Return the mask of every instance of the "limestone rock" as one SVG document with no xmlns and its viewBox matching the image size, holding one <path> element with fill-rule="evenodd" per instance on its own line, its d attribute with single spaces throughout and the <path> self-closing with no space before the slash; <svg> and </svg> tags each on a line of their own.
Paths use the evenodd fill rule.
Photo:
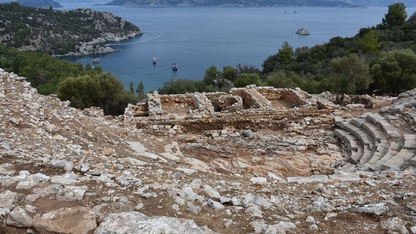
<svg viewBox="0 0 416 234">
<path fill-rule="evenodd" d="M 152 234 L 161 233 L 184 234 L 198 234 L 213 233 L 212 231 L 206 228 L 200 228 L 191 220 L 180 219 L 164 217 L 149 217 L 143 214 L 136 212 L 124 212 L 120 213 L 115 213 L 108 215 L 95 231 L 94 234 L 111 234 L 138 233 L 147 233 Z"/>
<path fill-rule="evenodd" d="M 20 207 L 17 207 L 13 209 L 13 210 L 8 216 L 6 222 L 6 224 L 11 226 L 18 227 L 25 227 L 27 228 L 32 227 L 33 223 L 33 219 L 27 214 L 26 210 Z"/>
<path fill-rule="evenodd" d="M 96 217 L 93 213 L 91 213 L 89 208 L 85 207 L 74 207 L 72 208 L 63 208 L 51 211 L 47 213 L 40 215 L 36 215 L 33 221 L 33 224 L 36 229 L 44 229 L 51 232 L 66 233 L 75 233 L 84 234 L 88 233 L 97 228 Z"/>
<path fill-rule="evenodd" d="M 350 212 L 366 213 L 369 214 L 381 215 L 388 210 L 388 208 L 385 203 L 374 203 L 372 204 L 368 204 L 361 206 L 355 206 L 351 208 L 350 207 Z"/>
<path fill-rule="evenodd" d="M 18 199 L 18 195 L 16 192 L 8 191 L 10 190 L 6 190 L 0 193 L 0 208 L 4 209 L 9 212 L 13 209 Z"/>
<path fill-rule="evenodd" d="M 393 217 L 386 220 L 382 221 L 382 227 L 385 231 L 386 229 L 386 233 L 391 234 L 395 233 L 402 234 L 408 234 L 409 232 L 406 227 L 405 222 L 401 219 L 397 217 Z"/>
</svg>

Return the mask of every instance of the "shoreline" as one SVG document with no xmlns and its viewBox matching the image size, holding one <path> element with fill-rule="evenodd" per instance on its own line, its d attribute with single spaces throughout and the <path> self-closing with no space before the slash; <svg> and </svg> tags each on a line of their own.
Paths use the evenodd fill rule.
<svg viewBox="0 0 416 234">
<path fill-rule="evenodd" d="M 107 35 L 107 37 L 102 37 L 96 38 L 93 40 L 89 42 L 81 42 L 81 46 L 76 46 L 75 51 L 70 52 L 66 54 L 61 54 L 53 55 L 51 56 L 55 57 L 82 56 L 95 55 L 115 53 L 121 50 L 116 50 L 112 48 L 109 46 L 103 46 L 100 44 L 112 42 L 126 41 L 143 35 L 144 33 L 140 31 L 137 32 L 135 32 L 125 35 L 125 36 Z"/>
</svg>

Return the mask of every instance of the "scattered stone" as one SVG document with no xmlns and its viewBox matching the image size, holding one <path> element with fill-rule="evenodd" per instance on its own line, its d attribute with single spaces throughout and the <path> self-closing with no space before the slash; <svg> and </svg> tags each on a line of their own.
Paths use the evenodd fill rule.
<svg viewBox="0 0 416 234">
<path fill-rule="evenodd" d="M 33 226 L 37 229 L 44 229 L 51 232 L 66 233 L 75 233 L 86 234 L 96 229 L 97 227 L 96 219 L 95 215 L 91 213 L 89 208 L 83 207 L 75 207 L 71 208 L 63 208 L 51 211 L 47 213 L 40 215 L 40 214 L 35 216 L 33 222 Z"/>
<path fill-rule="evenodd" d="M 0 193 L 0 208 L 5 210 L 8 213 L 14 208 L 15 204 L 18 200 L 18 194 L 14 192 L 7 190 L 4 191 Z"/>
<path fill-rule="evenodd" d="M 388 208 L 385 203 L 374 203 L 372 204 L 367 204 L 362 206 L 356 207 L 358 206 L 354 206 L 349 209 L 351 211 L 349 212 L 354 212 L 370 214 L 378 215 L 379 216 L 386 212 L 388 209 Z"/>
<path fill-rule="evenodd" d="M 263 218 L 263 213 L 261 209 L 256 205 L 252 205 L 250 206 L 246 209 L 246 213 L 250 214 L 251 217 Z"/>
<path fill-rule="evenodd" d="M 266 184 L 267 182 L 267 178 L 261 177 L 253 177 L 249 180 L 254 184 Z"/>
<path fill-rule="evenodd" d="M 70 102 L 62 102 L 54 95 L 42 96 L 23 78 L 0 69 L 0 221 L 5 229 L 22 227 L 29 233 L 94 233 L 96 224 L 102 225 L 101 233 L 129 230 L 133 233 L 159 232 L 196 233 L 213 233 L 208 229 L 190 223 L 188 231 L 179 232 L 188 220 L 132 215 L 136 210 L 151 215 L 159 214 L 180 217 L 191 217 L 203 225 L 211 225 L 214 216 L 217 223 L 211 226 L 217 233 L 290 233 L 331 232 L 333 224 L 345 225 L 345 212 L 365 213 L 358 226 L 348 226 L 349 232 L 375 232 L 382 228 L 387 233 L 405 233 L 403 227 L 416 232 L 412 222 L 416 213 L 414 201 L 415 169 L 410 166 L 414 164 L 414 135 L 411 131 L 416 131 L 415 91 L 397 98 L 369 96 L 345 97 L 345 105 L 334 105 L 335 95 L 328 93 L 321 95 L 309 94 L 299 89 L 281 89 L 252 86 L 234 89 L 229 93 L 206 93 L 171 95 L 148 94 L 150 102 L 143 100 L 139 116 L 133 104 L 124 116 L 105 116 L 100 108 L 89 108 L 83 111 L 69 107 Z M 368 143 L 359 144 L 358 134 L 348 133 L 340 139 L 334 137 L 334 121 L 347 121 L 350 117 L 367 133 Z M 381 171 L 375 162 L 380 158 L 393 157 L 397 170 Z M 354 114 L 369 109 L 375 114 L 376 109 L 393 103 L 392 108 L 387 108 L 376 115 L 365 114 L 356 118 Z M 112 215 L 117 218 L 106 227 L 104 221 Z M 349 147 L 346 140 L 348 134 L 356 144 Z M 128 226 L 115 222 L 123 217 Z M 368 162 L 353 161 L 359 157 Z M 389 166 L 388 160 L 379 167 Z M 72 207 L 78 203 L 84 207 Z M 365 218 L 369 215 L 378 219 Z"/>
<path fill-rule="evenodd" d="M 312 175 L 314 176 L 306 177 L 288 177 L 287 180 L 288 183 L 294 182 L 301 183 L 321 182 L 325 182 L 329 181 L 328 176 L 324 175 Z"/>
<path fill-rule="evenodd" d="M 385 231 L 386 229 L 386 233 L 394 233 L 407 234 L 409 233 L 406 227 L 405 222 L 401 219 L 397 217 L 393 217 L 386 220 L 382 221 L 382 227 Z"/>
<path fill-rule="evenodd" d="M 207 201 L 207 205 L 215 210 L 221 210 L 225 208 L 221 203 L 214 201 L 210 199 Z"/>
<path fill-rule="evenodd" d="M 191 220 L 180 219 L 164 217 L 149 217 L 143 214 L 136 212 L 123 212 L 121 213 L 115 213 L 108 215 L 95 231 L 94 234 L 104 234 L 111 233 L 115 234 L 134 233 L 190 233 L 197 234 L 214 233 L 206 228 L 199 227 Z"/>
<path fill-rule="evenodd" d="M 0 175 L 11 176 L 15 174 L 16 172 L 15 168 L 14 170 L 14 165 L 9 163 L 3 163 L 5 164 L 0 164 Z"/>
<path fill-rule="evenodd" d="M 295 231 L 297 227 L 295 224 L 291 222 L 280 221 L 278 224 L 272 225 L 267 225 L 267 227 L 263 228 L 261 232 L 263 234 L 274 234 L 287 233 L 289 230 L 289 232 L 294 229 Z"/>
<path fill-rule="evenodd" d="M 17 207 L 13 209 L 9 214 L 6 221 L 6 224 L 11 226 L 18 227 L 27 228 L 32 227 L 33 223 L 33 219 L 26 213 L 26 210 L 20 207 Z"/>
</svg>

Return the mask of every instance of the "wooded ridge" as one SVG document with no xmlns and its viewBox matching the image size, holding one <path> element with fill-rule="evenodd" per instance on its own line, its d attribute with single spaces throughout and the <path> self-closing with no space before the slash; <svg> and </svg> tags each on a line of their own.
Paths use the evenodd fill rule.
<svg viewBox="0 0 416 234">
<path fill-rule="evenodd" d="M 113 49 L 100 45 L 109 41 L 118 41 L 134 37 L 142 34 L 138 27 L 127 21 L 108 12 L 99 12 L 89 9 L 65 10 L 59 10 L 35 8 L 22 6 L 18 3 L 14 2 L 0 5 L 0 42 L 10 46 L 16 47 L 20 50 L 45 51 L 53 55 L 77 55 L 114 52 Z"/>
</svg>

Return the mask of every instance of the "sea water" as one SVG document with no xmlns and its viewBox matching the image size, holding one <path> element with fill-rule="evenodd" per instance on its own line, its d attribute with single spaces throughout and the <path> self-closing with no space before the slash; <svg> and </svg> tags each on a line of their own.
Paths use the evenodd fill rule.
<svg viewBox="0 0 416 234">
<path fill-rule="evenodd" d="M 250 65 L 262 69 L 262 63 L 269 55 L 276 54 L 286 40 L 294 48 L 322 44 L 335 36 L 352 37 L 358 33 L 360 28 L 375 26 L 381 22 L 388 9 L 383 7 L 362 9 L 354 8 L 261 7 L 253 8 L 199 7 L 133 7 L 111 6 L 92 6 L 88 7 L 98 11 L 110 12 L 138 26 L 144 34 L 133 39 L 115 43 L 110 42 L 108 45 L 120 51 L 111 54 L 64 58 L 74 63 L 91 64 L 94 58 L 98 57 L 103 71 L 110 72 L 122 81 L 127 89 L 132 81 L 135 88 L 141 80 L 146 91 L 155 90 L 162 87 L 164 83 L 172 79 L 189 79 L 198 80 L 203 79 L 206 69 L 213 65 L 221 71 L 223 66 Z M 310 32 L 310 36 L 302 36 L 295 33 L 299 28 L 305 28 Z M 177 63 L 178 70 L 173 72 L 171 68 L 172 63 Z M 79 6 L 65 5 L 65 9 L 73 9 Z M 413 13 L 415 9 L 408 9 L 409 15 Z M 156 64 L 151 63 L 153 58 L 157 60 Z"/>
</svg>

